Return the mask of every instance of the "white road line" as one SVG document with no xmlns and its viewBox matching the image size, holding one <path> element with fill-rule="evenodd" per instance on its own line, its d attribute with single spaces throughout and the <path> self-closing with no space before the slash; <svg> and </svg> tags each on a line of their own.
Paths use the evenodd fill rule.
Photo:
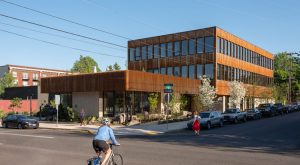
<svg viewBox="0 0 300 165">
<path fill-rule="evenodd" d="M 19 136 L 28 137 L 41 138 L 52 139 L 55 137 L 47 136 L 40 136 L 32 135 L 20 134 L 8 133 L 4 133 L 0 132 L 0 134 L 5 135 Z"/>
</svg>

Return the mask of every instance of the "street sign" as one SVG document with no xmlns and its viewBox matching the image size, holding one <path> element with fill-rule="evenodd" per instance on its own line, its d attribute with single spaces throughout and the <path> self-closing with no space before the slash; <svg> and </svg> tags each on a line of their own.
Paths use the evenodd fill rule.
<svg viewBox="0 0 300 165">
<path fill-rule="evenodd" d="M 60 95 L 55 95 L 55 101 L 57 113 L 56 116 L 57 114 L 56 119 L 56 127 L 58 127 L 58 107 L 60 103 Z"/>
<path fill-rule="evenodd" d="M 173 93 L 173 89 L 164 89 L 164 93 Z"/>
</svg>

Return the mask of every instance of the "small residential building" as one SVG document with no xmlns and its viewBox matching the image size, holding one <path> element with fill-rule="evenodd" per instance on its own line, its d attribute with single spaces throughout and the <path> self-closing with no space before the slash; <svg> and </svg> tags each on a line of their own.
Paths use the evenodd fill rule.
<svg viewBox="0 0 300 165">
<path fill-rule="evenodd" d="M 3 77 L 5 73 L 11 73 L 12 75 L 15 79 L 14 81 L 17 86 L 38 86 L 40 82 L 41 78 L 46 77 L 59 76 L 66 75 L 70 72 L 62 70 L 50 69 L 34 67 L 25 66 L 13 65 L 7 64 L 9 65 L 6 65 L 0 66 L 0 77 Z"/>
</svg>

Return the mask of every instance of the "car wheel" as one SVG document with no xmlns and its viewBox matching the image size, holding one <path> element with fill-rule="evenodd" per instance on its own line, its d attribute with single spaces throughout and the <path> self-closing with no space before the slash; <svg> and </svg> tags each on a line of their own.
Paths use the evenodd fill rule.
<svg viewBox="0 0 300 165">
<path fill-rule="evenodd" d="M 211 127 L 211 126 L 210 122 L 207 122 L 207 129 L 210 129 Z"/>
<path fill-rule="evenodd" d="M 17 127 L 18 129 L 22 129 L 22 125 L 19 123 Z"/>
<path fill-rule="evenodd" d="M 223 121 L 221 120 L 219 124 L 219 127 L 222 127 L 223 125 Z"/>
<path fill-rule="evenodd" d="M 246 122 L 247 120 L 247 119 L 244 115 L 243 122 Z"/>
</svg>

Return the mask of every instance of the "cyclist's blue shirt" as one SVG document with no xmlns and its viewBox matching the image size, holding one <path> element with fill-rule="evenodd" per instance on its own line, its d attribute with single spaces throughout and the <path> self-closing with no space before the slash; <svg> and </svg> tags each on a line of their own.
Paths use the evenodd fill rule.
<svg viewBox="0 0 300 165">
<path fill-rule="evenodd" d="M 114 134 L 112 130 L 109 126 L 105 125 L 100 127 L 99 127 L 95 137 L 94 136 L 94 140 L 102 140 L 106 141 L 111 140 L 113 144 L 118 144 L 118 143 L 115 138 Z"/>
</svg>

